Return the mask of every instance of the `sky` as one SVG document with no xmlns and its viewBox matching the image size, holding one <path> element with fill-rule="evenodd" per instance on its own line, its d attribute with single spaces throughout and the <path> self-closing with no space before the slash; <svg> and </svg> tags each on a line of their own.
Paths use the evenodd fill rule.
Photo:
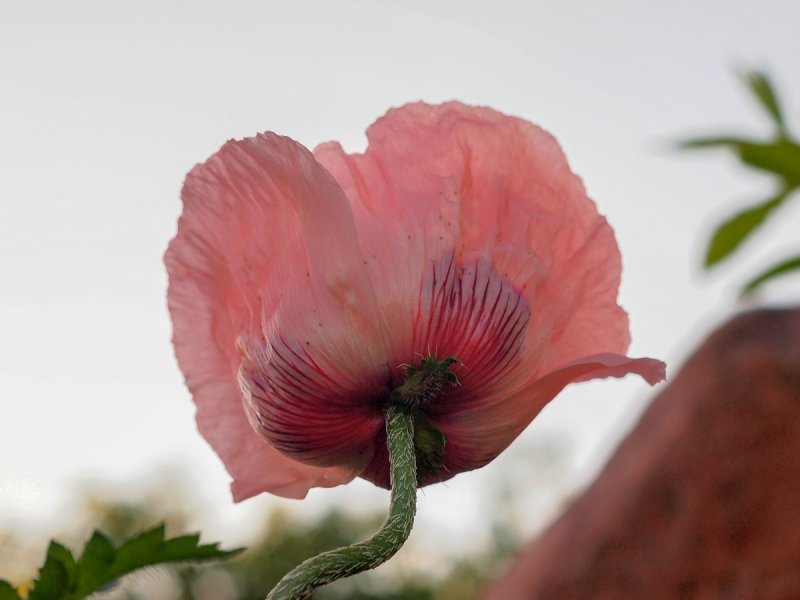
<svg viewBox="0 0 800 600">
<path fill-rule="evenodd" d="M 245 534 L 251 518 L 269 504 L 310 512 L 329 506 L 356 509 L 384 507 L 388 494 L 362 481 L 334 490 L 314 490 L 304 502 L 262 496 L 233 506 L 223 465 L 194 429 L 194 408 L 172 355 L 162 256 L 180 213 L 179 192 L 185 173 L 228 140 L 271 129 L 310 146 L 336 138 L 350 151 L 364 150 L 364 129 L 390 107 L 419 99 L 434 103 L 451 99 L 484 105 L 531 120 L 553 133 L 617 234 L 625 265 L 619 302 L 629 311 L 633 341 L 629 355 L 665 358 L 672 374 L 704 335 L 735 311 L 736 285 L 792 248 L 797 239 L 789 217 L 769 224 L 747 255 L 707 277 L 698 268 L 711 225 L 734 209 L 767 196 L 770 180 L 743 171 L 725 153 L 678 153 L 673 144 L 684 137 L 716 132 L 769 133 L 768 124 L 744 90 L 736 70 L 755 66 L 772 72 L 797 124 L 800 81 L 793 79 L 800 50 L 800 3 L 792 1 L 560 2 L 383 1 L 194 2 L 31 2 L 0 0 L 0 527 L 13 523 L 57 531 L 60 515 L 82 481 L 98 479 L 137 495 L 137 485 L 167 465 L 183 471 L 209 506 L 206 531 L 234 541 Z M 548 406 L 509 451 L 489 466 L 425 490 L 420 497 L 418 539 L 425 543 L 452 536 L 480 539 L 480 523 L 494 494 L 512 485 L 531 503 L 522 527 L 533 531 L 557 511 L 555 488 L 565 495 L 588 483 L 655 392 L 637 378 L 573 385 Z M 797 285 L 768 287 L 761 302 L 778 304 L 797 297 Z M 561 453 L 556 473 L 541 458 L 554 446 Z"/>
</svg>

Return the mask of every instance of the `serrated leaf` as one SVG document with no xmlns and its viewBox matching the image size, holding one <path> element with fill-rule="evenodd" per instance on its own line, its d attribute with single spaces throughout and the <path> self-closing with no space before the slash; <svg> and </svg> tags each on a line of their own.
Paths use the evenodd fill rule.
<svg viewBox="0 0 800 600">
<path fill-rule="evenodd" d="M 16 590 L 8 581 L 4 580 L 0 580 L 0 600 L 22 600 L 21 597 Z"/>
<path fill-rule="evenodd" d="M 97 589 L 100 585 L 104 585 L 140 568 L 166 563 L 184 561 L 195 561 L 226 558 L 239 553 L 243 549 L 236 549 L 228 551 L 219 550 L 218 544 L 198 545 L 199 535 L 193 534 L 166 540 L 164 524 L 145 531 L 124 542 L 114 553 L 113 560 L 101 571 L 92 577 L 93 589 L 78 588 L 78 595 L 72 596 L 64 600 L 76 600 Z"/>
<path fill-rule="evenodd" d="M 704 265 L 707 269 L 714 266 L 727 257 L 743 243 L 762 223 L 771 212 L 781 204 L 786 197 L 787 192 L 783 192 L 778 195 L 752 207 L 747 208 L 725 221 L 717 227 L 707 248 Z"/>
<path fill-rule="evenodd" d="M 114 570 L 121 570 L 126 571 L 132 569 L 138 568 L 137 565 L 147 561 L 148 557 L 154 557 L 163 543 L 165 538 L 165 527 L 163 523 L 151 529 L 145 531 L 126 541 L 118 548 L 113 565 Z"/>
<path fill-rule="evenodd" d="M 781 109 L 772 85 L 765 73 L 758 71 L 749 71 L 744 74 L 745 81 L 752 92 L 760 104 L 766 111 L 772 120 L 778 127 L 779 131 L 782 135 L 786 133 L 785 123 Z"/>
<path fill-rule="evenodd" d="M 790 273 L 796 270 L 800 270 L 800 256 L 796 256 L 780 262 L 763 272 L 759 275 L 751 280 L 742 288 L 741 295 L 744 296 L 750 294 L 766 282 L 773 279 Z"/>
<path fill-rule="evenodd" d="M 163 524 L 138 534 L 124 542 L 116 549 L 106 536 L 95 530 L 77 562 L 67 548 L 56 542 L 51 542 L 45 562 L 40 571 L 40 575 L 29 595 L 29 600 L 81 600 L 125 575 L 140 568 L 171 562 L 228 558 L 242 551 L 238 549 L 224 551 L 219 549 L 217 544 L 199 545 L 199 534 L 192 534 L 166 540 Z M 7 595 L 14 589 L 0 584 L 0 600 L 20 600 L 18 595 Z"/>
<path fill-rule="evenodd" d="M 95 531 L 86 546 L 78 562 L 78 576 L 77 589 L 95 589 L 100 587 L 104 582 L 102 575 L 114 561 L 116 552 L 110 540 L 99 531 Z"/>
<path fill-rule="evenodd" d="M 74 586 L 76 578 L 76 563 L 70 550 L 57 542 L 51 540 L 44 563 L 39 572 L 39 577 L 29 595 L 29 600 L 56 600 L 63 597 Z"/>
</svg>

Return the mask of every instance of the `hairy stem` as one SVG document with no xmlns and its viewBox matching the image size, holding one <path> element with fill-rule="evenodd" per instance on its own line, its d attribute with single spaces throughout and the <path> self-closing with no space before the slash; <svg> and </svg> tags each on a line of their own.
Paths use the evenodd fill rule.
<svg viewBox="0 0 800 600">
<path fill-rule="evenodd" d="M 391 478 L 391 502 L 389 515 L 379 530 L 368 540 L 346 547 L 324 553 L 305 561 L 286 575 L 267 596 L 267 600 L 301 600 L 309 598 L 314 589 L 327 583 L 377 567 L 393 556 L 405 542 L 411 531 L 415 514 L 417 481 L 412 417 L 406 407 L 391 404 L 386 411 L 386 426 Z"/>
</svg>

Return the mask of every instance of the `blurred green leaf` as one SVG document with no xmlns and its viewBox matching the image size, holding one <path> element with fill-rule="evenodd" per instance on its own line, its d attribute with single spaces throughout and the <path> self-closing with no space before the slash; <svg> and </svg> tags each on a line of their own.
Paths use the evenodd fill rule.
<svg viewBox="0 0 800 600">
<path fill-rule="evenodd" d="M 788 193 L 785 191 L 758 205 L 743 210 L 719 225 L 712 237 L 707 248 L 704 266 L 708 269 L 714 266 L 727 257 L 742 244 L 742 243 L 755 229 L 759 227 L 769 214 L 782 203 Z"/>
<path fill-rule="evenodd" d="M 14 587 L 8 582 L 4 580 L 0 580 L 0 600 L 21 600 L 20 595 L 16 591 Z"/>
<path fill-rule="evenodd" d="M 769 79 L 765 73 L 754 70 L 743 73 L 745 80 L 749 88 L 777 126 L 781 135 L 786 135 L 785 123 L 781 109 L 772 85 Z"/>
<path fill-rule="evenodd" d="M 119 578 L 139 568 L 166 563 L 227 558 L 239 553 L 242 549 L 226 551 L 220 550 L 217 544 L 199 545 L 199 534 L 180 536 L 166 541 L 164 524 L 138 534 L 124 542 L 116 550 L 106 536 L 95 530 L 77 562 L 67 548 L 56 542 L 51 542 L 45 562 L 40 571 L 39 577 L 29 595 L 29 600 L 81 600 Z M 0 585 L 0 600 L 18 600 L 16 596 L 8 596 L 8 589 Z"/>
<path fill-rule="evenodd" d="M 783 261 L 768 269 L 747 283 L 743 288 L 741 292 L 743 296 L 751 293 L 761 286 L 761 285 L 770 280 L 789 273 L 795 270 L 800 270 L 800 256 L 796 256 Z"/>
<path fill-rule="evenodd" d="M 686 140 L 678 146 L 684 149 L 726 148 L 737 154 L 742 163 L 748 166 L 777 176 L 780 192 L 775 196 L 735 214 L 724 221 L 715 230 L 706 250 L 704 268 L 710 269 L 733 253 L 789 195 L 800 189 L 800 145 L 788 132 L 778 97 L 767 75 L 757 70 L 745 71 L 743 77 L 749 89 L 777 127 L 777 131 L 769 141 L 759 141 L 730 136 L 718 136 Z M 798 268 L 797 259 L 790 259 L 774 266 L 749 282 L 742 290 L 743 295 L 753 291 L 766 281 Z"/>
<path fill-rule="evenodd" d="M 774 142 L 764 143 L 730 137 L 721 137 L 700 138 L 688 140 L 679 144 L 680 149 L 700 149 L 726 147 L 737 153 L 741 161 L 754 168 L 773 173 L 779 176 L 790 186 L 800 185 L 800 146 L 793 142 L 785 139 L 780 139 Z"/>
<path fill-rule="evenodd" d="M 753 141 L 732 137 L 718 136 L 716 137 L 688 139 L 678 143 L 678 149 L 703 149 L 710 148 L 729 147 L 736 150 L 740 146 L 746 144 L 753 144 Z"/>
<path fill-rule="evenodd" d="M 796 185 L 800 180 L 800 146 L 788 140 L 780 140 L 769 144 L 743 144 L 738 147 L 739 156 L 743 162 L 755 168 L 774 173 L 782 177 L 791 185 Z"/>
</svg>

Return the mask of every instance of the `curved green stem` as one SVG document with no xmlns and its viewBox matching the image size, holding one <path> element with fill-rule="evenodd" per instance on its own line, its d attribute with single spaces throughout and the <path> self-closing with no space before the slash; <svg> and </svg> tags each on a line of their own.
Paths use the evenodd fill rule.
<svg viewBox="0 0 800 600">
<path fill-rule="evenodd" d="M 416 509 L 417 470 L 414 443 L 413 420 L 407 408 L 397 405 L 390 405 L 386 411 L 386 427 L 390 466 L 391 486 L 391 502 L 389 515 L 379 530 L 368 540 L 346 547 L 324 553 L 305 561 L 286 575 L 267 596 L 267 600 L 301 600 L 309 598 L 314 589 L 331 582 L 378 566 L 393 556 L 405 542 L 411 531 Z"/>
</svg>

